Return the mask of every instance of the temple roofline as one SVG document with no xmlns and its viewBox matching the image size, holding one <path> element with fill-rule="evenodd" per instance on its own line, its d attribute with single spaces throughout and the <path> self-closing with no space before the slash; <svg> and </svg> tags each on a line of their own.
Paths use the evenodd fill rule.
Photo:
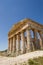
<svg viewBox="0 0 43 65">
<path fill-rule="evenodd" d="M 28 23 L 27 21 L 33 22 L 33 23 L 42 27 L 43 29 L 43 25 L 38 23 L 39 22 L 36 22 L 31 19 L 25 18 L 27 19 L 24 19 L 12 26 L 11 30 L 9 31 L 8 35 L 14 30 L 15 30 L 25 23 L 27 22 Z"/>
</svg>

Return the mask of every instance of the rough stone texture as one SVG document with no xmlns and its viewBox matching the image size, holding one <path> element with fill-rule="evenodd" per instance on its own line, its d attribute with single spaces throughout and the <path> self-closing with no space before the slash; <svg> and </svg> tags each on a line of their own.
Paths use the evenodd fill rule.
<svg viewBox="0 0 43 65">
<path fill-rule="evenodd" d="M 16 49 L 17 55 L 19 55 L 20 47 L 20 42 L 19 33 L 17 36 L 17 51 Z"/>
<path fill-rule="evenodd" d="M 30 43 L 32 43 L 31 40 L 30 30 L 28 29 L 26 30 L 27 36 L 27 52 L 31 51 L 30 50 Z"/>
<path fill-rule="evenodd" d="M 13 26 L 11 30 L 9 31 L 8 35 L 13 34 L 12 32 L 15 30 L 15 33 L 19 28 L 19 30 L 23 27 L 28 23 L 30 26 L 32 23 L 32 26 L 36 26 L 38 28 L 39 26 L 39 30 L 41 27 L 43 31 L 43 25 L 40 24 L 30 19 L 25 19 L 23 20 L 22 20 L 16 24 L 14 25 Z"/>
<path fill-rule="evenodd" d="M 13 40 L 13 52 L 15 52 L 16 48 L 16 39 L 14 35 Z"/>
<path fill-rule="evenodd" d="M 18 56 L 19 50 L 22 50 L 20 51 L 22 53 L 28 52 L 31 51 L 32 49 L 33 48 L 33 50 L 35 49 L 36 51 L 37 49 L 43 49 L 43 25 L 40 24 L 34 21 L 32 21 L 31 19 L 25 19 L 20 21 L 20 22 L 18 22 L 17 24 L 13 25 L 12 29 L 9 31 L 9 33 L 8 33 L 8 39 L 10 39 L 10 42 L 8 43 L 8 51 L 10 49 L 10 51 L 9 52 L 11 52 L 11 53 L 15 51 Z M 34 31 L 34 38 L 33 39 L 30 32 L 31 30 Z M 22 45 L 22 49 L 20 49 L 20 40 L 22 41 L 22 44 L 21 44 Z M 40 39 L 37 38 L 39 37 L 37 33 L 39 33 L 40 34 Z M 28 32 L 26 33 L 26 39 L 25 39 L 25 35 L 24 34 L 25 32 Z M 27 47 L 25 48 L 25 40 L 27 45 L 26 45 Z M 14 39 L 14 36 L 15 36 L 15 39 Z M 9 46 L 9 44 L 11 45 Z M 19 36 L 21 36 L 19 37 Z M 16 41 L 18 41 L 16 42 Z M 11 47 L 9 48 L 9 47 Z M 16 47 L 18 47 L 16 48 Z M 27 50 L 26 49 L 27 48 Z M 41 32 L 41 33 L 40 33 Z M 34 47 L 34 48 L 33 47 Z M 25 50 L 26 50 L 26 51 Z"/>
<path fill-rule="evenodd" d="M 25 43 L 24 32 L 22 31 L 21 35 L 22 47 L 21 53 L 25 53 Z"/>
</svg>

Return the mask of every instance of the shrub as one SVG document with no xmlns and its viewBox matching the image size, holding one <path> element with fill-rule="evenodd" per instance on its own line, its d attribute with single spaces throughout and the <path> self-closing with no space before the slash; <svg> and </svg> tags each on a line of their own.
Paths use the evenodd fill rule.
<svg viewBox="0 0 43 65">
<path fill-rule="evenodd" d="M 31 65 L 41 65 L 39 63 L 31 59 L 29 61 L 28 59 L 28 64 Z"/>
</svg>

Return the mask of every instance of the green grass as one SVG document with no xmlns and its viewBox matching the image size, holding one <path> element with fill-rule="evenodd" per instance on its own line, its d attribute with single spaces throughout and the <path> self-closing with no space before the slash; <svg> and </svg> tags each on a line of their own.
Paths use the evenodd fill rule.
<svg viewBox="0 0 43 65">
<path fill-rule="evenodd" d="M 28 60 L 28 64 L 31 65 L 43 65 L 43 57 L 41 57 L 37 58 Z"/>
<path fill-rule="evenodd" d="M 43 65 L 43 57 L 38 57 L 40 58 L 29 59 L 26 64 L 26 62 L 25 62 L 19 65 Z"/>
</svg>

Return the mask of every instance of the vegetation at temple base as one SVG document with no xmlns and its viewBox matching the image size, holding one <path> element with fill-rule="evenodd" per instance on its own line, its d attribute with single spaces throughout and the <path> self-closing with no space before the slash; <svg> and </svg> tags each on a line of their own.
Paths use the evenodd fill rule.
<svg viewBox="0 0 43 65">
<path fill-rule="evenodd" d="M 37 57 L 39 58 L 29 59 L 28 61 L 21 63 L 17 64 L 20 65 L 43 65 L 43 57 Z M 0 51 L 0 55 L 3 56 L 6 56 L 7 50 L 3 50 L 5 51 Z M 14 65 L 18 65 L 16 64 L 18 63 L 14 64 Z M 6 55 L 4 55 L 4 54 L 5 54 Z M 9 57 L 9 56 L 8 55 L 8 57 Z"/>
<path fill-rule="evenodd" d="M 26 62 L 21 63 L 18 65 L 43 65 L 43 57 L 39 57 L 39 58 L 30 59 Z M 17 65 L 16 63 L 15 65 Z"/>
<path fill-rule="evenodd" d="M 43 65 L 43 57 L 38 57 L 40 58 L 36 58 L 28 60 L 28 64 L 31 65 Z"/>
</svg>

